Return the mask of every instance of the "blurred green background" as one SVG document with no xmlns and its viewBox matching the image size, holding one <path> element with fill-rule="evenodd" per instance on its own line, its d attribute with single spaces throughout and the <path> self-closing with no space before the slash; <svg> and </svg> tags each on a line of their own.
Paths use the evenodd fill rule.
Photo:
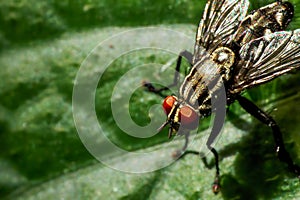
<svg viewBox="0 0 300 200">
<path fill-rule="evenodd" d="M 224 131 L 234 135 L 226 137 L 233 143 L 219 148 L 226 161 L 220 166 L 224 168 L 223 193 L 215 197 L 211 194 L 210 187 L 214 171 L 208 170 L 203 174 L 198 167 L 203 165 L 196 156 L 184 158 L 182 162 L 165 169 L 145 175 L 127 175 L 106 169 L 88 153 L 77 135 L 72 116 L 72 92 L 74 79 L 81 63 L 98 42 L 129 28 L 154 25 L 174 28 L 194 37 L 196 27 L 201 17 L 206 1 L 202 0 L 168 0 L 164 1 L 152 0 L 126 0 L 122 1 L 94 0 L 63 1 L 51 0 L 43 1 L 29 0 L 0 1 L 0 162 L 0 198 L 13 199 L 17 197 L 27 199 L 58 199 L 65 195 L 65 199 L 98 199 L 109 193 L 111 199 L 139 199 L 143 198 L 156 199 L 163 197 L 179 199 L 208 199 L 212 198 L 237 199 L 295 199 L 300 197 L 299 184 L 283 165 L 278 161 L 273 153 L 273 143 L 270 130 L 248 117 L 242 120 L 241 115 L 246 114 L 234 103 L 228 115 L 228 124 L 234 125 Z M 244 94 L 272 114 L 282 127 L 288 148 L 299 163 L 300 159 L 300 138 L 298 134 L 300 121 L 298 103 L 299 75 L 288 75 L 258 88 L 252 89 Z M 158 144 L 165 149 L 168 141 L 165 133 L 146 140 L 138 140 L 124 134 L 115 124 L 109 109 L 111 90 L 120 77 L 133 66 L 145 62 L 156 62 L 163 63 L 171 59 L 170 55 L 145 55 L 141 53 L 133 58 L 114 63 L 104 76 L 105 82 L 101 87 L 105 88 L 96 92 L 96 108 L 99 120 L 104 121 L 105 126 L 109 131 L 108 136 L 125 149 L 132 150 L 146 149 Z M 161 102 L 161 98 L 140 89 L 132 97 L 130 111 L 134 120 L 141 125 L 146 125 L 149 121 L 147 112 L 151 105 Z M 300 1 L 292 0 L 295 6 L 295 17 L 288 29 L 300 29 Z M 99 182 L 77 182 L 73 175 L 78 178 L 99 171 Z M 274 1 L 251 1 L 250 9 L 255 9 Z M 68 183 L 77 186 L 70 189 L 64 184 Z M 201 129 L 207 128 L 209 121 L 205 121 Z M 242 132 L 238 137 L 234 137 L 235 132 Z M 66 190 L 59 191 L 60 186 Z M 114 191 L 117 186 L 122 189 Z M 102 180 L 105 178 L 115 181 Z"/>
</svg>

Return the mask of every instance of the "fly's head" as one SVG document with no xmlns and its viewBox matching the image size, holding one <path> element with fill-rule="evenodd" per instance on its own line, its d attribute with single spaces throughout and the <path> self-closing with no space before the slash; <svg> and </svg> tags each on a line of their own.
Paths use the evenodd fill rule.
<svg viewBox="0 0 300 200">
<path fill-rule="evenodd" d="M 184 132 L 193 130 L 197 128 L 199 120 L 199 116 L 195 110 L 191 106 L 181 103 L 183 102 L 178 101 L 177 97 L 173 96 L 168 96 L 164 99 L 163 106 L 162 104 L 165 114 L 166 112 L 167 118 L 166 122 L 157 130 L 161 131 L 165 126 L 169 125 L 169 132 L 168 137 L 171 138 L 171 136 L 176 134 L 179 130 L 180 127 Z"/>
</svg>

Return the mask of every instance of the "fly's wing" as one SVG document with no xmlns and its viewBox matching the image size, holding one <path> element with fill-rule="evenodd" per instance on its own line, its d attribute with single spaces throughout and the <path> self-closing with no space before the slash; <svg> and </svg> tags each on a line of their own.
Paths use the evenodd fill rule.
<svg viewBox="0 0 300 200">
<path fill-rule="evenodd" d="M 207 50 L 209 49 L 213 49 L 221 44 L 228 43 L 230 39 L 229 36 L 233 34 L 237 30 L 238 26 L 241 21 L 246 15 L 248 8 L 249 4 L 249 0 L 208 0 L 204 11 L 203 16 L 200 22 L 197 32 L 194 52 L 193 63 L 196 63 L 201 57 L 203 49 L 202 47 Z"/>
<path fill-rule="evenodd" d="M 277 32 L 257 39 L 250 42 L 243 46 L 240 51 L 240 60 L 235 68 L 232 76 L 234 81 L 233 85 L 231 89 L 233 93 L 238 93 L 244 89 L 248 88 L 270 81 L 275 78 L 283 74 L 295 69 L 300 68 L 300 29 L 289 32 L 281 31 L 283 32 Z"/>
</svg>

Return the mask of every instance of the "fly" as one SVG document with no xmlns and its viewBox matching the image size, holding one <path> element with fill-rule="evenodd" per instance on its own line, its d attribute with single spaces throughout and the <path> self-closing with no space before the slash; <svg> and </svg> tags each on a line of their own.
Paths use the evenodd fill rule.
<svg viewBox="0 0 300 200">
<path fill-rule="evenodd" d="M 220 84 L 224 83 L 226 95 L 226 101 L 227 107 L 235 101 L 238 101 L 242 108 L 250 114 L 265 124 L 272 128 L 274 138 L 276 146 L 276 152 L 279 159 L 287 164 L 289 168 L 293 172 L 300 178 L 300 167 L 294 163 L 290 155 L 286 150 L 279 127 L 273 119 L 266 113 L 249 100 L 242 96 L 241 92 L 249 88 L 268 82 L 281 75 L 289 72 L 300 67 L 300 29 L 293 31 L 284 31 L 292 19 L 294 12 L 293 5 L 288 2 L 283 2 L 280 0 L 247 14 L 249 4 L 248 0 L 208 0 L 201 20 L 199 24 L 196 36 L 196 40 L 193 54 L 186 51 L 181 52 L 177 60 L 176 71 L 179 73 L 182 57 L 185 57 L 191 65 L 189 72 L 179 88 L 179 92 L 178 96 L 166 96 L 163 102 L 163 108 L 167 116 L 167 120 L 159 129 L 169 126 L 169 138 L 178 132 L 179 128 L 184 130 L 179 134 L 184 134 L 186 139 L 182 152 L 187 148 L 189 132 L 197 128 L 200 119 L 211 114 L 212 106 L 211 102 L 213 90 L 213 95 L 218 95 L 218 91 Z M 216 173 L 213 188 L 213 193 L 218 193 L 220 189 L 220 176 L 217 151 L 207 143 L 208 147 L 214 155 L 215 161 Z M 179 74 L 175 72 L 174 81 L 169 87 L 156 88 L 150 83 L 144 83 L 144 86 L 151 92 L 164 96 L 162 92 L 173 86 L 177 86 L 179 82 Z M 220 75 L 219 77 L 214 77 L 207 81 L 206 72 L 215 69 L 217 70 L 213 73 Z M 208 87 L 212 88 L 210 91 Z"/>
</svg>

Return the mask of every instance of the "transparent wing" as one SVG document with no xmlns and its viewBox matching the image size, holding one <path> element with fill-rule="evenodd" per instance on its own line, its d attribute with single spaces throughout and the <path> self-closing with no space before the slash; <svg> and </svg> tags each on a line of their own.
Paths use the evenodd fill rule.
<svg viewBox="0 0 300 200">
<path fill-rule="evenodd" d="M 197 31 L 193 62 L 194 64 L 201 56 L 201 51 L 200 47 L 204 47 L 206 50 L 211 49 L 224 43 L 228 42 L 229 36 L 234 33 L 242 19 L 246 16 L 249 4 L 249 0 L 208 0 L 201 20 Z"/>
<path fill-rule="evenodd" d="M 284 31 L 275 33 L 259 38 L 248 43 L 241 48 L 240 53 L 240 60 L 237 65 L 235 69 L 233 74 L 234 82 L 232 89 L 233 92 L 239 92 L 247 88 L 251 87 L 270 81 L 275 78 L 283 74 L 295 69 L 300 68 L 300 29 L 296 29 L 298 30 L 288 32 Z"/>
</svg>

